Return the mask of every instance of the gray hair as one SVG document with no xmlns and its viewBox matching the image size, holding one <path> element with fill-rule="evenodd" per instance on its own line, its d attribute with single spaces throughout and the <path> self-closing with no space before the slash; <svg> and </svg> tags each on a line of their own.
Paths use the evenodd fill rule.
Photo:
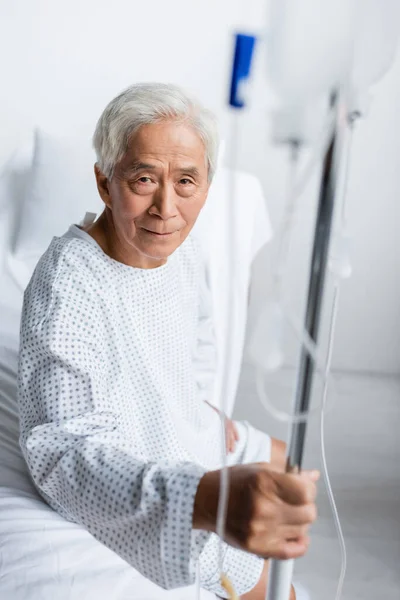
<svg viewBox="0 0 400 600">
<path fill-rule="evenodd" d="M 102 172 L 108 179 L 112 178 L 115 167 L 125 154 L 128 148 L 130 138 L 141 126 L 166 120 L 176 120 L 190 124 L 204 143 L 208 168 L 208 179 L 210 183 L 216 170 L 219 141 L 216 120 L 212 112 L 206 109 L 177 86 L 171 84 L 151 83 L 139 83 L 131 86 L 121 93 L 109 103 L 103 112 L 97 124 L 93 138 L 93 145 L 96 153 L 98 166 Z"/>
</svg>

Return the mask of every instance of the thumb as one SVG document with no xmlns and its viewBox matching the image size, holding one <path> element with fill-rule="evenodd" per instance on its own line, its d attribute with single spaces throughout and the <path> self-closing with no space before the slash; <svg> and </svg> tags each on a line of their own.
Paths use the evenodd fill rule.
<svg viewBox="0 0 400 600">
<path fill-rule="evenodd" d="M 316 470 L 305 470 L 300 473 L 300 476 L 303 476 L 307 478 L 307 479 L 311 479 L 311 481 L 316 482 L 320 479 L 320 471 Z"/>
<path fill-rule="evenodd" d="M 278 494 L 283 501 L 292 505 L 299 505 L 314 502 L 316 494 L 316 489 L 315 482 L 319 476 L 318 471 L 307 471 L 299 473 L 274 473 L 274 478 L 279 490 Z"/>
</svg>

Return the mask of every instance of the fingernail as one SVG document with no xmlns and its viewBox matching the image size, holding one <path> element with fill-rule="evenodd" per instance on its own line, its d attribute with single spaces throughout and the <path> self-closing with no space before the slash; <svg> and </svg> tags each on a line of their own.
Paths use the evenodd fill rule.
<svg viewBox="0 0 400 600">
<path fill-rule="evenodd" d="M 311 471 L 306 471 L 302 472 L 302 473 L 313 481 L 316 482 L 320 477 L 320 472 L 317 470 L 313 470 Z"/>
</svg>

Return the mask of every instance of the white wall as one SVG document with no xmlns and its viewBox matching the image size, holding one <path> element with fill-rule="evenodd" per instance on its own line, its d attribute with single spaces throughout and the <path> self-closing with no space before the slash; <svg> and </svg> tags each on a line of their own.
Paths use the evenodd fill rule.
<svg viewBox="0 0 400 600">
<path fill-rule="evenodd" d="M 0 2 L 1 96 L 1 156 L 26 132 L 27 128 L 37 124 L 52 130 L 69 133 L 73 131 L 89 136 L 101 111 L 114 94 L 134 81 L 161 80 L 182 84 L 196 93 L 213 109 L 221 114 L 226 96 L 230 50 L 230 24 L 234 22 L 236 3 L 229 0 L 192 0 L 188 3 L 181 0 L 154 0 L 147 3 L 135 0 L 14 0 L 7 2 Z"/>
<path fill-rule="evenodd" d="M 264 3 L 260 0 L 168 0 L 154 0 L 148 3 L 131 0 L 69 0 L 64 2 L 52 0 L 2 0 L 0 4 L 0 67 L 2 92 L 0 96 L 0 163 L 38 124 L 49 131 L 90 137 L 101 110 L 113 95 L 132 82 L 142 80 L 161 80 L 179 83 L 194 92 L 219 115 L 225 135 L 228 121 L 225 106 L 230 65 L 232 28 L 245 17 L 247 23 L 260 23 Z M 354 241 L 353 261 L 354 277 L 344 288 L 337 334 L 335 366 L 341 368 L 392 372 L 400 370 L 400 286 L 399 282 L 400 238 L 397 234 L 399 211 L 397 203 L 399 183 L 398 170 L 400 117 L 397 111 L 400 89 L 400 61 L 377 89 L 369 120 L 360 125 L 355 141 L 350 184 L 350 220 Z M 274 224 L 281 213 L 285 167 L 284 152 L 268 144 L 265 112 L 255 108 L 242 119 L 238 165 L 255 173 L 262 179 Z M 293 302 L 300 310 L 309 248 L 309 237 L 315 193 L 315 182 L 303 197 L 304 208 L 300 216 L 291 261 L 291 283 Z M 262 303 L 267 286 L 264 276 L 264 263 L 258 261 L 255 271 L 255 281 L 250 326 L 254 325 L 255 315 Z M 293 363 L 296 353 L 295 340 L 288 340 L 287 361 Z M 268 262 L 268 250 L 263 257 Z"/>
</svg>

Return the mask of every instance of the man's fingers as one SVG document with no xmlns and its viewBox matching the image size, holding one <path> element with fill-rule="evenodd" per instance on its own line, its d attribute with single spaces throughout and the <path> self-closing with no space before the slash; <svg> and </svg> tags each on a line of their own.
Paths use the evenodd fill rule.
<svg viewBox="0 0 400 600">
<path fill-rule="evenodd" d="M 313 482 L 317 482 L 320 478 L 320 471 L 316 470 L 307 471 L 309 470 L 305 471 L 302 471 L 301 476 L 307 477 L 311 479 Z"/>
<path fill-rule="evenodd" d="M 309 504 L 315 501 L 317 491 L 315 483 L 308 474 L 301 474 L 275 473 L 275 480 L 278 487 L 278 493 L 282 500 L 291 505 L 298 505 Z"/>
<path fill-rule="evenodd" d="M 229 453 L 230 450 L 230 433 L 229 428 L 227 422 L 225 422 L 225 434 L 226 444 L 226 448 Z"/>
<path fill-rule="evenodd" d="M 299 558 L 303 556 L 306 552 L 308 548 L 309 544 L 309 540 L 308 536 L 304 536 L 294 540 L 287 540 L 282 542 L 277 545 L 277 547 L 272 549 L 272 554 L 274 558 L 281 560 L 286 560 Z"/>
<path fill-rule="evenodd" d="M 309 538 L 307 537 L 295 539 L 284 540 L 272 545 L 267 556 L 262 556 L 267 559 L 272 558 L 280 560 L 285 560 L 294 559 L 302 557 L 306 553 L 309 546 Z"/>
<path fill-rule="evenodd" d="M 234 451 L 235 444 L 233 434 L 230 430 L 227 430 L 226 439 L 226 448 L 228 453 L 230 453 Z"/>
<path fill-rule="evenodd" d="M 289 506 L 287 505 L 282 507 L 282 517 L 281 515 L 282 522 L 286 525 L 305 525 L 313 523 L 317 517 L 317 509 L 314 503 L 304 505 L 300 506 Z"/>
<path fill-rule="evenodd" d="M 236 426 L 233 421 L 229 420 L 227 420 L 226 425 L 226 449 L 228 453 L 234 452 L 236 444 L 236 441 L 239 439 L 238 434 L 236 427 Z"/>
<path fill-rule="evenodd" d="M 304 539 L 308 535 L 309 525 L 294 526 L 290 526 L 284 525 L 279 530 L 281 536 L 283 540 L 290 541 L 296 541 L 300 539 Z"/>
</svg>

